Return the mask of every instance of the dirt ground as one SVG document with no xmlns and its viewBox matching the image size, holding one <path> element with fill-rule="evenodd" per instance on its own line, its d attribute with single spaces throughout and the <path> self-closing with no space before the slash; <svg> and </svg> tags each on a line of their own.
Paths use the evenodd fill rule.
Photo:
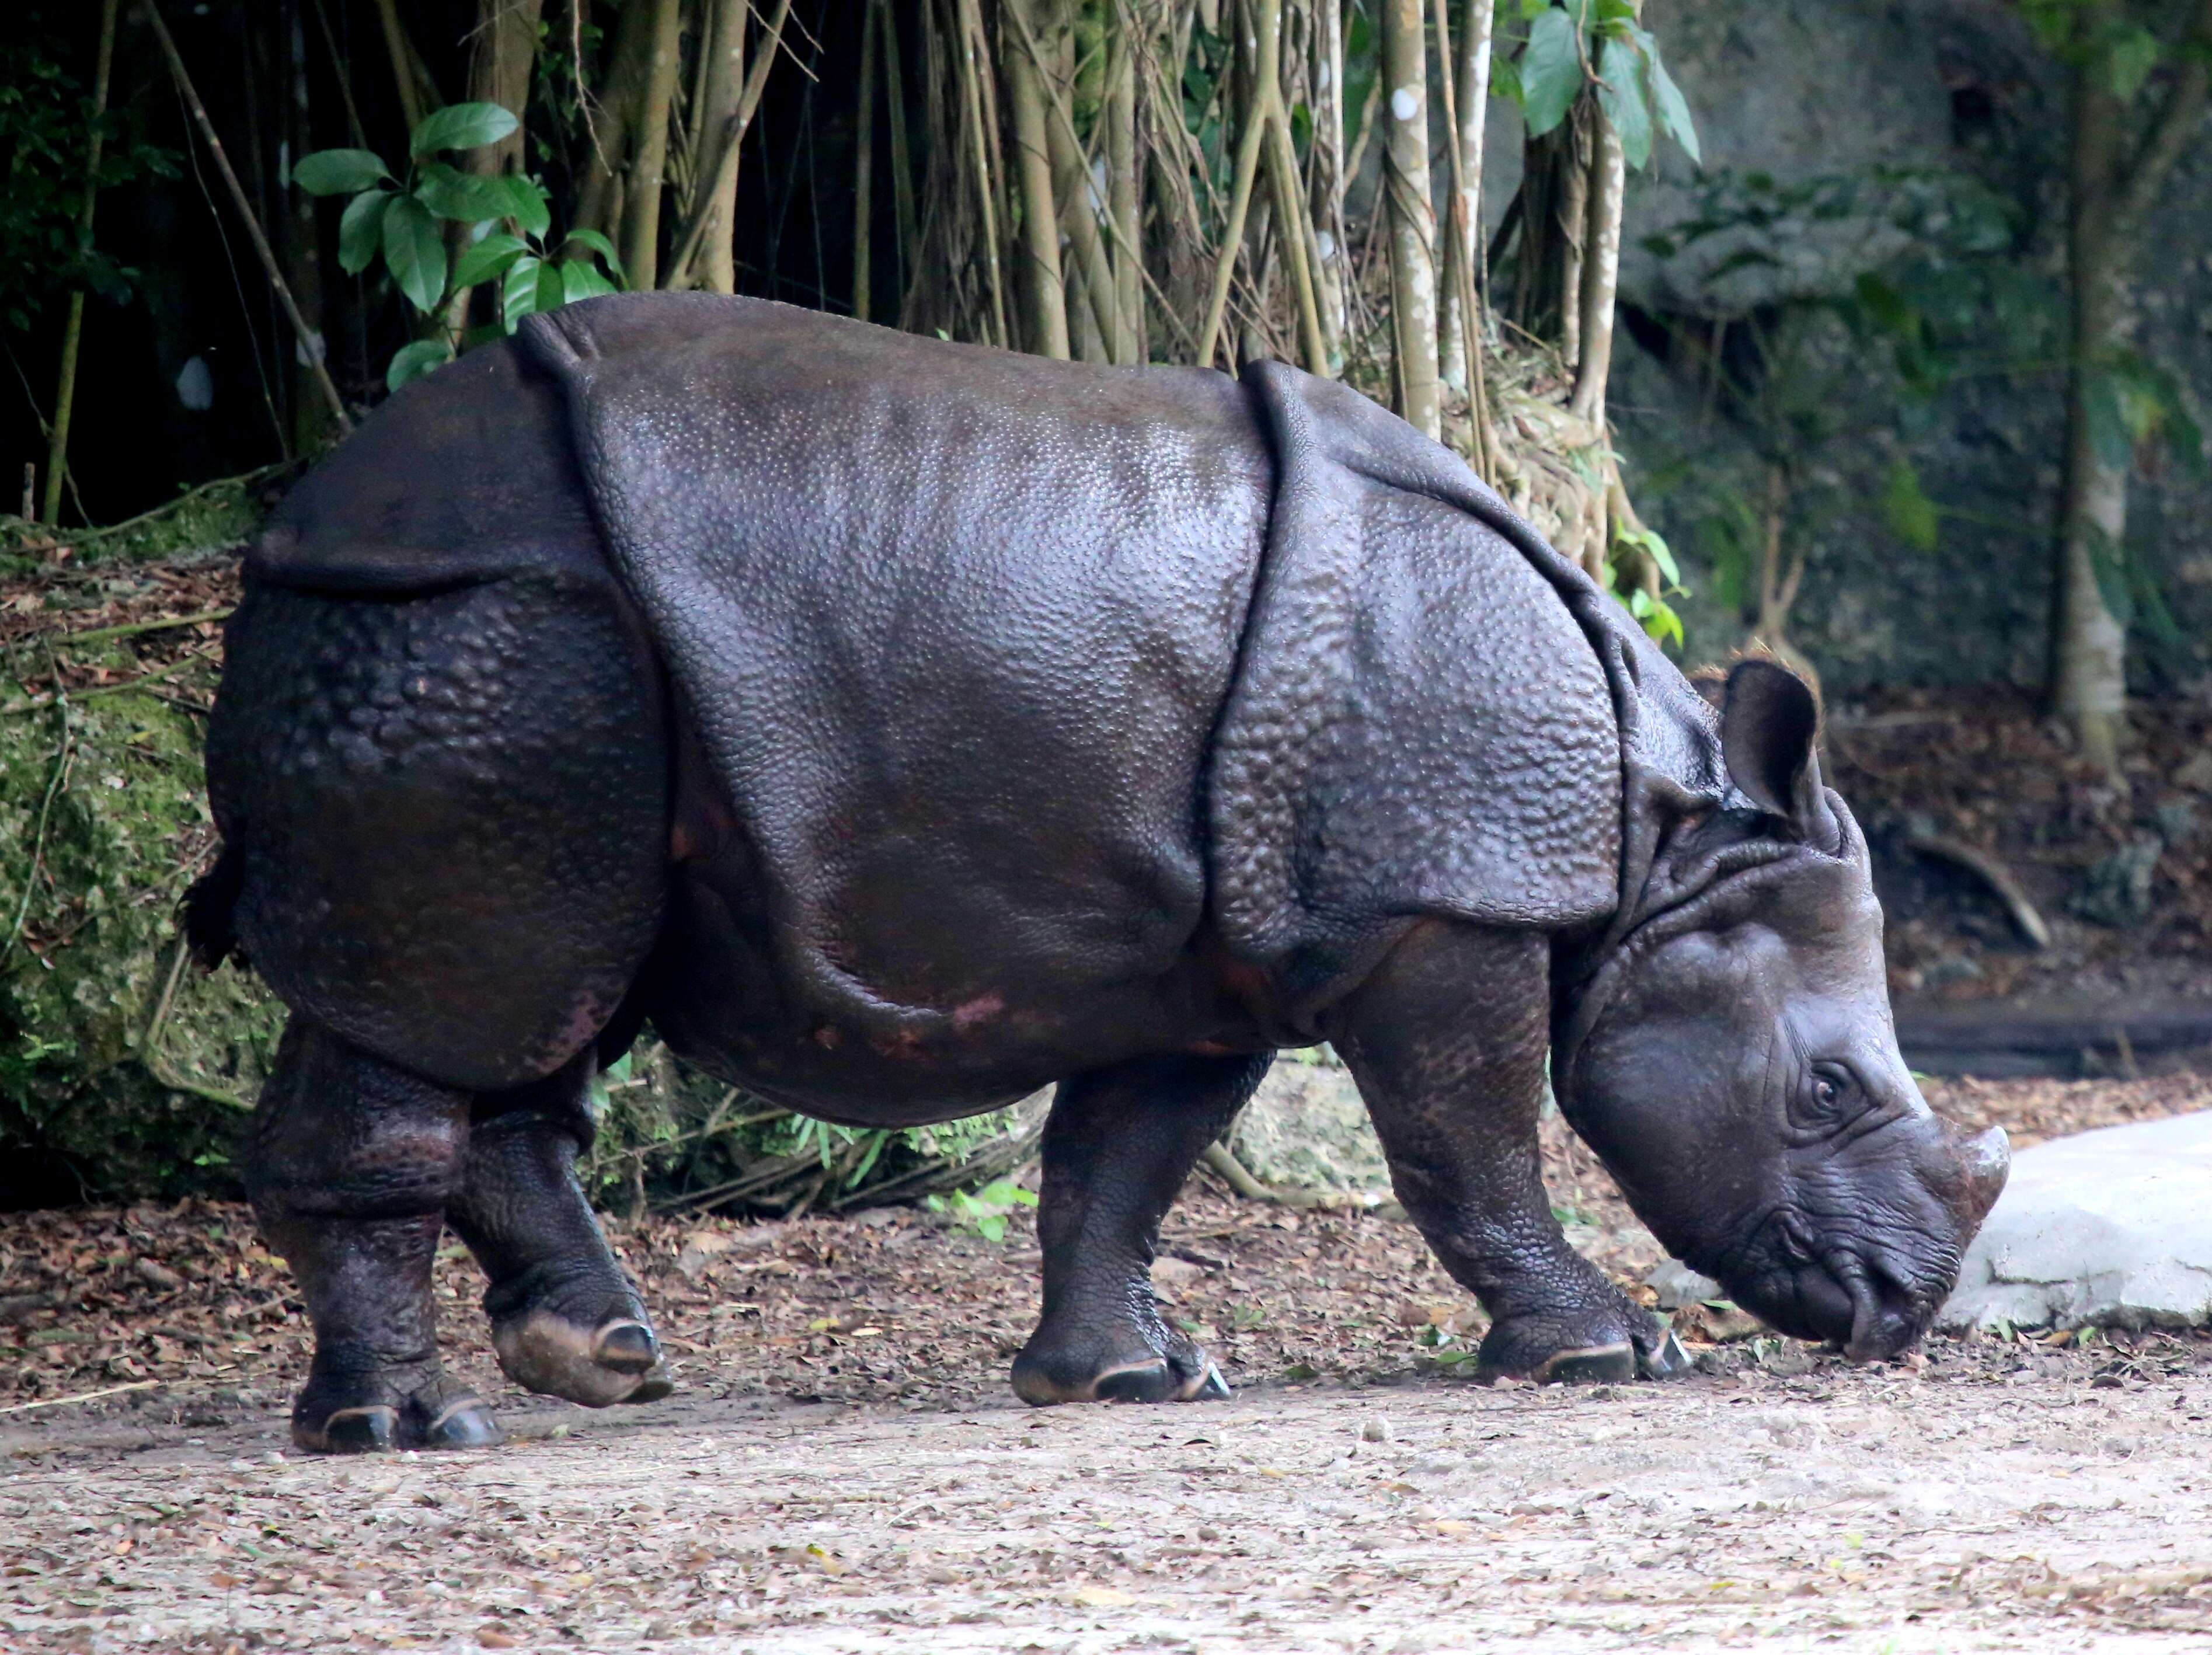
<svg viewBox="0 0 2212 1655">
<path fill-rule="evenodd" d="M 1903 1652 L 2212 1647 L 2212 1343 L 2176 1336 L 1934 1341 L 1922 1362 L 1863 1368 L 1751 1329 L 1719 1307 L 1685 1316 L 1701 1371 L 1682 1382 L 1572 1390 L 1476 1387 L 1459 1370 L 1481 1323 L 1403 1224 L 1372 1213 L 1296 1214 L 1194 1188 L 1170 1221 L 1158 1291 L 1218 1352 L 1238 1394 L 1225 1403 L 1026 1411 L 1003 1378 L 1033 1314 L 1036 1254 L 1024 1213 L 999 1243 L 913 1210 L 770 1225 L 655 1220 L 616 1228 L 665 1334 L 684 1389 L 661 1405 L 597 1415 L 507 1390 L 488 1360 L 471 1268 L 455 1250 L 440 1266 L 448 1349 L 499 1407 L 512 1440 L 483 1454 L 323 1462 L 289 1451 L 283 1415 L 306 1353 L 295 1305 L 241 1208 L 213 1204 L 16 1214 L 1 1221 L 0 1650 L 379 1648 L 770 1651 L 1690 1649 L 1736 1646 Z M 2129 1084 L 2045 1082 L 1939 1087 L 1937 1104 L 2021 1137 L 2212 1106 L 2212 1081 L 2185 1077 Z M 1599 1170 L 1552 1124 L 1554 1196 L 1577 1244 L 1628 1280 L 1659 1255 Z"/>
</svg>

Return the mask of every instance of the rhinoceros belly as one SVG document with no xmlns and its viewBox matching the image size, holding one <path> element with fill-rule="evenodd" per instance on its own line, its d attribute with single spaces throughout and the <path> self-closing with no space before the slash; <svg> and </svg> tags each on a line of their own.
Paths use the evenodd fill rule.
<svg viewBox="0 0 2212 1655">
<path fill-rule="evenodd" d="M 690 739 L 678 890 L 647 1001 L 661 1031 L 705 1067 L 827 1115 L 874 1121 L 932 1118 L 979 1107 L 1217 1021 L 1188 963 L 1208 897 L 1200 776 L 1235 664 L 1267 519 L 1273 472 L 1247 399 L 1223 375 L 1083 368 L 939 344 L 759 301 L 656 301 L 575 306 L 533 324 L 524 346 L 566 385 L 579 456 L 616 564 L 655 635 Z"/>
</svg>

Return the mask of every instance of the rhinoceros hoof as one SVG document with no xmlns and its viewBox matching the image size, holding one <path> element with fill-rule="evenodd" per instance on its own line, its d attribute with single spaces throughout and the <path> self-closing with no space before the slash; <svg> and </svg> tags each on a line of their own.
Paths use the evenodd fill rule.
<svg viewBox="0 0 2212 1655">
<path fill-rule="evenodd" d="M 323 1454 L 356 1454 L 393 1451 L 403 1449 L 441 1450 L 493 1446 L 503 1440 L 503 1434 L 488 1405 L 473 1392 L 440 1379 L 396 1402 L 370 1401 L 343 1402 L 332 1407 L 312 1384 L 296 1403 L 292 1420 L 292 1440 L 302 1451 Z"/>
<path fill-rule="evenodd" d="M 494 1324 L 494 1344 L 504 1372 L 524 1388 L 593 1408 L 658 1401 L 674 1389 L 651 1329 L 634 1319 L 617 1319 L 589 1330 L 547 1310 L 538 1309 Z"/>
<path fill-rule="evenodd" d="M 1164 1354 L 1147 1352 L 1119 1360 L 1053 1348 L 1042 1332 L 1016 1357 L 1012 1378 L 1018 1396 L 1032 1406 L 1090 1402 L 1162 1402 L 1225 1399 L 1232 1393 L 1216 1366 L 1200 1348 L 1185 1342 Z"/>
</svg>

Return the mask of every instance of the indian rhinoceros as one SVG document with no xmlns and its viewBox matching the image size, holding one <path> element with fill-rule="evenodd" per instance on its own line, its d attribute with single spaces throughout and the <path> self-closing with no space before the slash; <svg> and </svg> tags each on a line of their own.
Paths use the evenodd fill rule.
<svg viewBox="0 0 2212 1655">
<path fill-rule="evenodd" d="M 521 1385 L 592 1405 L 655 1397 L 669 1386 L 647 1312 L 605 1243 L 574 1179 L 593 1074 L 649 1023 L 689 1062 L 768 1098 L 849 1125 L 912 1126 L 987 1110 L 1057 1082 L 1042 1150 L 1042 1318 L 1012 1369 L 1029 1402 L 1225 1395 L 1215 1366 L 1157 1315 L 1147 1275 L 1164 1212 L 1280 1049 L 1334 1042 L 1369 1105 L 1403 1205 L 1445 1266 L 1489 1311 L 1483 1372 L 1560 1379 L 1665 1373 L 1682 1360 L 1661 1325 L 1565 1244 L 1540 1182 L 1536 1125 L 1547 1085 L 1664 1244 L 1779 1329 L 1880 1358 L 1920 1336 L 2004 1177 L 2003 1135 L 1963 1142 L 1930 1114 L 1894 1044 L 1865 840 L 1818 772 L 1814 697 L 1778 666 L 1736 665 L 1717 715 L 1609 599 L 1445 451 L 1353 392 L 1270 362 L 1225 374 L 1076 366 L 919 338 L 761 301 L 655 294 L 562 307 L 404 391 L 295 489 L 250 552 L 208 749 L 222 857 L 190 903 L 202 958 L 245 953 L 293 1011 L 241 1160 L 261 1226 L 298 1277 L 317 1342 L 292 1431 L 311 1451 L 471 1445 L 498 1434 L 486 1405 L 441 1372 L 429 1282 L 442 1226 L 475 1250 L 502 1366 Z"/>
</svg>

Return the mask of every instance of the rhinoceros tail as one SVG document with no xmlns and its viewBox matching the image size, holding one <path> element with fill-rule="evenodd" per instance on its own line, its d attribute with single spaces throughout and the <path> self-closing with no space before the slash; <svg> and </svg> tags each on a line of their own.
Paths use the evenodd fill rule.
<svg viewBox="0 0 2212 1655">
<path fill-rule="evenodd" d="M 184 899 L 184 930 L 193 955 L 204 968 L 211 970 L 228 958 L 242 965 L 248 963 L 233 925 L 233 914 L 242 889 L 245 871 L 243 853 L 234 841 L 225 842 L 214 867 L 189 887 Z"/>
</svg>

